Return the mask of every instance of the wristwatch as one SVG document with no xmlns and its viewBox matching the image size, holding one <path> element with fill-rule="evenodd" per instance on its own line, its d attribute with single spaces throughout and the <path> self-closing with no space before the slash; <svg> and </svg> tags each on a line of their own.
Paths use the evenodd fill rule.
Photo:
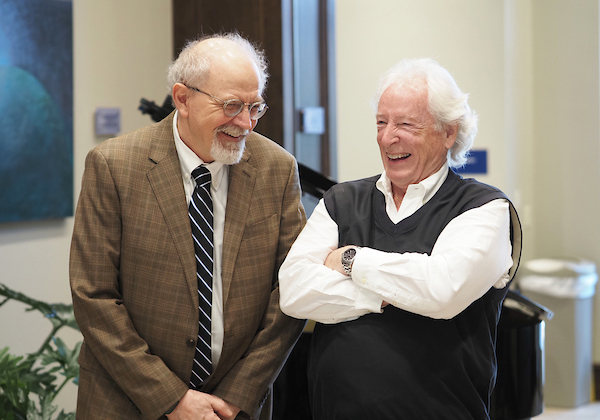
<svg viewBox="0 0 600 420">
<path fill-rule="evenodd" d="M 347 249 L 342 253 L 341 258 L 341 263 L 344 270 L 347 275 L 350 276 L 352 271 L 352 265 L 356 256 L 357 252 L 360 248 L 358 247 L 354 247 L 354 246 Z"/>
</svg>

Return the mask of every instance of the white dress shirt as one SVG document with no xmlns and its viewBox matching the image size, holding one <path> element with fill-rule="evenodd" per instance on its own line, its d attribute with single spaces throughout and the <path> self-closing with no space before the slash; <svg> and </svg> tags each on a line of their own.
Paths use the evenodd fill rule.
<svg viewBox="0 0 600 420">
<path fill-rule="evenodd" d="M 460 313 L 492 287 L 503 288 L 509 281 L 508 271 L 513 263 L 511 254 L 509 205 L 505 199 L 497 199 L 477 208 L 466 211 L 451 221 L 440 234 L 430 255 L 417 253 L 390 253 L 364 247 L 359 250 L 353 263 L 351 277 L 325 267 L 324 262 L 329 253 L 338 248 L 338 226 L 330 217 L 322 199 L 318 204 L 303 230 L 290 250 L 279 272 L 281 310 L 288 315 L 297 318 L 308 318 L 323 323 L 336 323 L 355 319 L 367 313 L 381 313 L 384 301 L 404 310 L 433 318 L 449 319 Z M 440 188 L 448 174 L 448 166 L 444 165 L 439 171 L 418 184 L 409 186 L 398 210 L 394 204 L 390 181 L 384 172 L 375 185 L 385 195 L 387 215 L 395 224 L 411 215 L 426 203 Z"/>
<path fill-rule="evenodd" d="M 228 187 L 228 176 L 229 166 L 215 161 L 205 165 L 211 173 L 211 194 L 213 202 L 213 239 L 214 251 L 211 324 L 212 342 L 211 347 L 213 372 L 220 358 L 223 342 L 224 330 L 223 315 L 222 264 L 222 257 L 223 239 Z M 180 139 L 177 127 L 177 121 L 178 113 L 176 112 L 173 121 L 173 129 L 176 149 L 179 157 L 186 199 L 188 207 L 196 184 L 190 173 L 204 162 Z"/>
</svg>

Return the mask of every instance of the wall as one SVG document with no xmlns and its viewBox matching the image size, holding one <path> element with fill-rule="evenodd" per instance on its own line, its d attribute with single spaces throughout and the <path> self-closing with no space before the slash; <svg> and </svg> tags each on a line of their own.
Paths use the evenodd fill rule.
<svg viewBox="0 0 600 420">
<path fill-rule="evenodd" d="M 172 34 L 171 3 L 164 0 L 105 0 L 101 1 L 73 0 L 74 41 L 74 193 L 77 200 L 85 157 L 89 150 L 104 139 L 94 136 L 94 112 L 97 107 L 120 107 L 123 132 L 147 125 L 151 122 L 150 118 L 141 114 L 137 109 L 141 96 L 162 103 L 166 94 L 166 71 L 172 56 Z M 5 224 L 0 225 L 0 282 L 37 299 L 53 302 L 71 302 L 68 280 L 68 256 L 74 218 L 59 220 Z M 0 347 L 9 346 L 12 353 L 21 354 L 37 350 L 45 336 L 50 332 L 50 323 L 44 320 L 36 313 L 24 313 L 22 305 L 12 302 L 0 307 Z M 76 387 L 70 384 L 59 396 L 58 404 L 68 410 L 74 410 Z M 82 340 L 78 333 L 68 331 L 63 338 L 72 343 Z"/>
<path fill-rule="evenodd" d="M 533 34 L 533 58 L 536 69 L 533 86 L 534 103 L 535 151 L 533 181 L 535 206 L 533 213 L 537 227 L 534 248 L 538 256 L 560 256 L 584 258 L 595 262 L 600 270 L 600 142 L 600 127 L 598 119 L 600 112 L 599 59 L 599 5 L 597 0 L 590 0 L 568 3 L 558 0 L 534 2 L 534 10 L 532 22 Z M 596 287 L 594 335 L 594 362 L 600 365 L 600 288 Z"/>
<path fill-rule="evenodd" d="M 568 255 L 579 256 L 598 261 L 600 257 L 600 221 L 597 216 L 600 212 L 600 149 L 598 117 L 600 113 L 599 74 L 599 53 L 598 2 L 592 0 L 577 2 L 565 9 L 564 2 L 552 0 L 535 9 L 533 24 L 535 37 L 533 46 L 536 75 L 534 82 L 535 110 L 534 114 L 536 159 L 534 176 L 536 209 L 535 214 L 539 223 L 539 231 L 535 248 L 540 255 Z"/>
</svg>

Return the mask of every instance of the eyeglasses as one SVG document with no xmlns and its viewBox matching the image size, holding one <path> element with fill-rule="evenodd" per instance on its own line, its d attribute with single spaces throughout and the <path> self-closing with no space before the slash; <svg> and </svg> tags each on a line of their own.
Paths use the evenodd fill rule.
<svg viewBox="0 0 600 420">
<path fill-rule="evenodd" d="M 238 99 L 223 100 L 194 87 L 185 85 L 188 88 L 204 94 L 222 103 L 223 103 L 223 111 L 227 117 L 234 117 L 242 112 L 245 106 L 247 106 L 250 119 L 257 120 L 264 115 L 268 108 L 267 104 L 263 102 L 246 103 Z"/>
</svg>

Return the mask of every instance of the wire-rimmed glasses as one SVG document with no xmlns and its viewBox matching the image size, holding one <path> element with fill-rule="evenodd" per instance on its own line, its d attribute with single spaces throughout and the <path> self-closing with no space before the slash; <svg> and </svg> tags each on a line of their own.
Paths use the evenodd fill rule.
<svg viewBox="0 0 600 420">
<path fill-rule="evenodd" d="M 226 116 L 230 117 L 234 117 L 242 112 L 245 106 L 247 105 L 250 119 L 257 120 L 264 115 L 269 106 L 264 102 L 246 103 L 238 99 L 223 100 L 192 86 L 186 86 L 188 88 L 204 94 L 222 103 L 223 105 L 223 110 Z"/>
</svg>

